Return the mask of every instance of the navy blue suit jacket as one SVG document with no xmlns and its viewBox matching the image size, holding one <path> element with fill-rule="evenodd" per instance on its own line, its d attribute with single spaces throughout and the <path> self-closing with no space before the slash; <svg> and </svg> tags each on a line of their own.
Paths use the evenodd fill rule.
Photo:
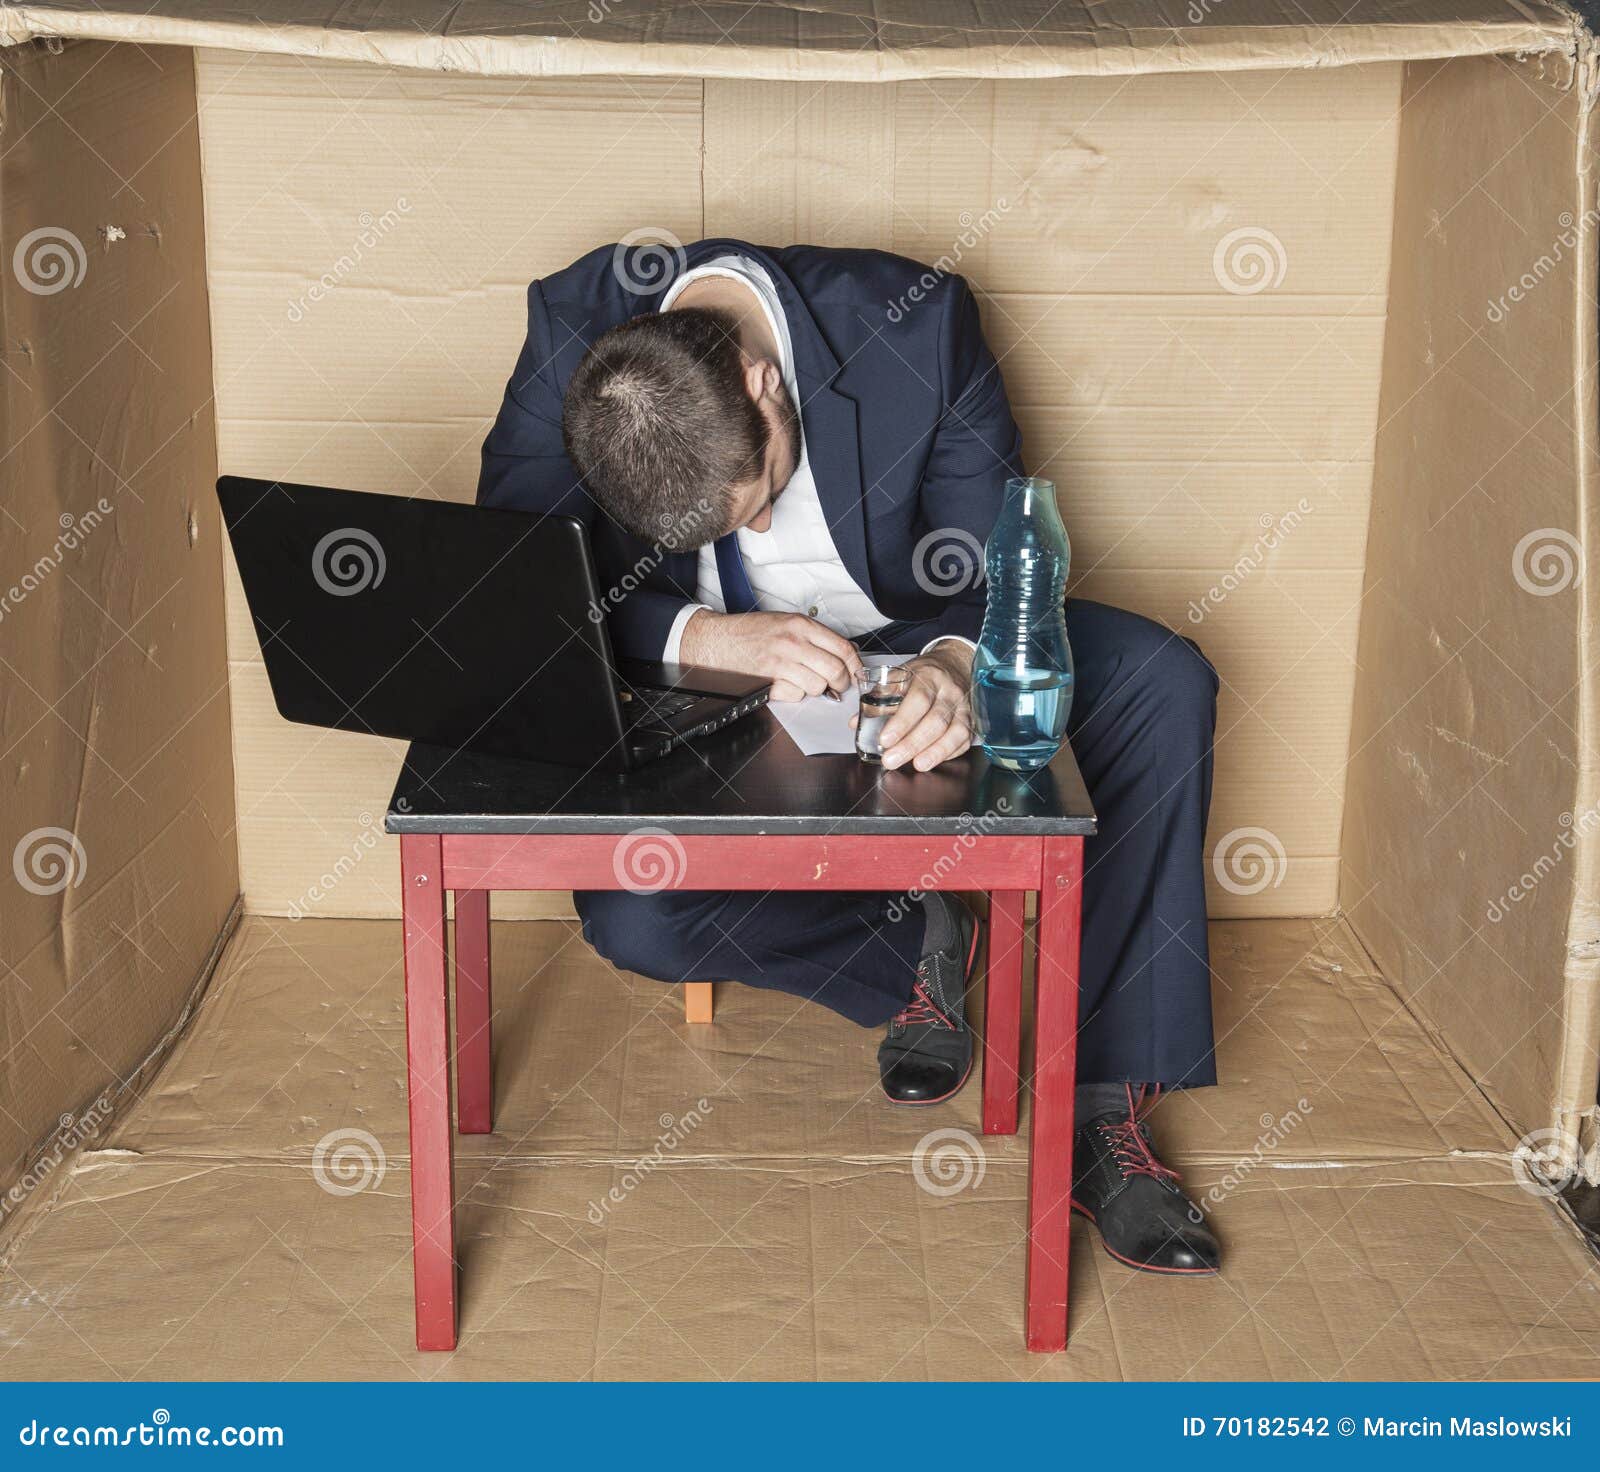
<svg viewBox="0 0 1600 1472">
<path fill-rule="evenodd" d="M 931 532 L 962 533 L 980 548 L 997 517 L 1007 477 L 1022 474 L 1020 439 L 995 360 L 983 338 L 974 299 L 964 279 L 888 253 L 806 246 L 771 249 L 725 238 L 695 242 L 676 258 L 658 248 L 604 246 L 528 288 L 528 335 L 483 451 L 478 502 L 530 512 L 575 514 L 589 525 L 601 586 L 629 590 L 612 608 L 610 626 L 615 647 L 627 657 L 659 659 L 677 613 L 697 594 L 697 556 L 662 552 L 621 529 L 592 502 L 564 452 L 560 424 L 564 391 L 586 350 L 605 330 L 652 311 L 678 274 L 722 253 L 738 252 L 760 261 L 776 285 L 791 328 L 805 444 L 836 549 L 855 581 L 893 622 L 862 642 L 908 652 L 944 634 L 978 637 L 985 590 L 972 576 L 930 576 L 927 545 L 919 579 L 915 549 Z"/>
</svg>

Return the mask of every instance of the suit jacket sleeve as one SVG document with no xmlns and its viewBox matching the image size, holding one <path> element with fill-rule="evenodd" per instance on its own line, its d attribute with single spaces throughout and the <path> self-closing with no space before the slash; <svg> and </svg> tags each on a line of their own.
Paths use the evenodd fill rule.
<svg viewBox="0 0 1600 1472">
<path fill-rule="evenodd" d="M 550 370 L 552 322 L 537 281 L 529 289 L 529 330 L 498 415 L 483 445 L 477 504 L 539 514 L 575 515 L 589 527 L 602 586 L 614 578 L 608 622 L 614 646 L 625 657 L 659 660 L 676 616 L 691 600 L 667 589 L 642 585 L 633 566 L 609 567 L 601 549 L 612 541 L 614 529 L 588 494 L 566 454 L 561 431 L 561 396 Z M 648 566 L 642 577 L 651 577 L 654 566 L 647 553 L 639 560 Z"/>
<path fill-rule="evenodd" d="M 945 406 L 937 426 L 921 489 L 919 524 L 931 530 L 960 534 L 960 544 L 981 549 L 1001 510 L 1006 479 L 1023 474 L 1021 434 L 1012 415 L 1000 369 L 983 335 L 975 298 L 963 277 L 948 277 L 948 297 L 939 342 Z M 980 634 L 986 601 L 986 585 L 979 580 L 980 561 L 935 618 L 896 627 L 892 643 L 902 649 L 915 649 L 935 638 L 957 636 L 975 641 Z M 947 545 L 958 545 L 954 538 L 940 538 Z"/>
</svg>

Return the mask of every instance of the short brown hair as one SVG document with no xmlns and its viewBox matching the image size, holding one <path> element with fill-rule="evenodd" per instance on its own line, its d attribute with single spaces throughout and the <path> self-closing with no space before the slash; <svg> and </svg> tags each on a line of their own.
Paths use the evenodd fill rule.
<svg viewBox="0 0 1600 1472">
<path fill-rule="evenodd" d="M 746 389 L 736 321 L 728 312 L 686 307 L 637 317 L 600 336 L 579 364 L 564 395 L 562 428 L 567 452 L 593 499 L 627 531 L 675 551 L 703 546 L 731 529 L 734 514 L 733 487 L 760 474 L 770 439 L 769 425 Z"/>
</svg>

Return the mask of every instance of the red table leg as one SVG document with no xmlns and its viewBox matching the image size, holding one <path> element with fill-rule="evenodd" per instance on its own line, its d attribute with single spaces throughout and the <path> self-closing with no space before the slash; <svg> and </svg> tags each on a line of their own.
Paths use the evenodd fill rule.
<svg viewBox="0 0 1600 1472">
<path fill-rule="evenodd" d="M 989 895 L 989 923 L 986 979 L 983 1096 L 983 1130 L 985 1134 L 1015 1134 L 1018 1126 L 1018 1110 L 1024 909 L 1025 894 L 1021 891 L 994 891 Z"/>
<path fill-rule="evenodd" d="M 1074 837 L 1045 840 L 1037 936 L 1034 1090 L 1030 1135 L 1029 1227 L 1026 1299 L 1026 1343 L 1030 1351 L 1064 1350 L 1067 1337 L 1068 1276 L 1081 909 L 1083 839 Z"/>
<path fill-rule="evenodd" d="M 489 890 L 456 891 L 454 936 L 456 1075 L 458 1126 L 462 1134 L 486 1134 L 492 1132 L 493 1100 Z"/>
<path fill-rule="evenodd" d="M 438 835 L 404 835 L 401 850 L 416 1328 L 419 1350 L 452 1350 L 456 1343 L 456 1287 L 453 1245 L 453 1139 L 450 1108 L 450 1068 L 446 997 L 446 926 L 441 844 Z"/>
</svg>

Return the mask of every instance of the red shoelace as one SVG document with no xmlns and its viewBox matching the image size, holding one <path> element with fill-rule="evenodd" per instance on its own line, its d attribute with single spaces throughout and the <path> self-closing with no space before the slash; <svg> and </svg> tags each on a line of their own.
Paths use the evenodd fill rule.
<svg viewBox="0 0 1600 1472">
<path fill-rule="evenodd" d="M 1165 1165 L 1155 1156 L 1142 1127 L 1141 1112 L 1147 1102 L 1147 1091 L 1143 1086 L 1136 1099 L 1130 1084 L 1127 1088 L 1128 1102 L 1128 1118 L 1112 1123 L 1101 1122 L 1100 1130 L 1110 1144 L 1119 1167 L 1129 1174 L 1147 1175 L 1158 1180 L 1176 1182 L 1181 1179 L 1177 1171 Z M 1161 1091 L 1158 1084 L 1148 1095 L 1152 1104 Z"/>
<path fill-rule="evenodd" d="M 953 1031 L 954 1026 L 947 1014 L 934 1003 L 923 981 L 919 978 L 913 982 L 913 998 L 906 1008 L 893 1018 L 893 1024 L 904 1026 L 932 1024 Z"/>
</svg>

